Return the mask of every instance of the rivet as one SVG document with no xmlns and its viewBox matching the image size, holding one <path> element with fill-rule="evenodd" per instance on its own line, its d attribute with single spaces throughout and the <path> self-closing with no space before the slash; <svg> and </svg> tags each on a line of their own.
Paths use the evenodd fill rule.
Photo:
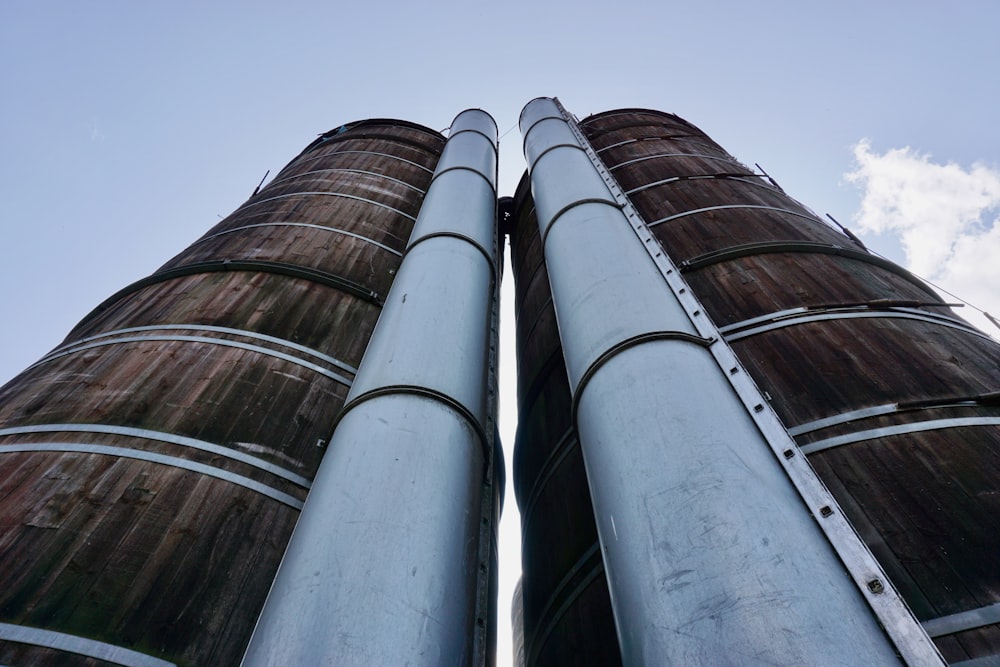
<svg viewBox="0 0 1000 667">
<path fill-rule="evenodd" d="M 732 367 L 729 372 L 731 373 L 729 374 L 735 375 L 737 372 L 738 374 L 738 367 Z"/>
<path fill-rule="evenodd" d="M 682 294 L 686 293 L 686 288 L 681 288 L 679 291 L 680 294 Z"/>
<path fill-rule="evenodd" d="M 696 310 L 693 312 L 693 316 L 697 316 L 701 314 L 701 312 L 700 310 Z"/>
</svg>

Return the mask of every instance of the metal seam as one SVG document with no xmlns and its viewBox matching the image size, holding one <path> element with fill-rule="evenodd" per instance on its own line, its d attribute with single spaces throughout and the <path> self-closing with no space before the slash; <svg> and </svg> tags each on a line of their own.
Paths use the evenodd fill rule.
<svg viewBox="0 0 1000 667">
<path fill-rule="evenodd" d="M 497 267 L 495 262 L 488 251 L 474 238 L 456 231 L 444 230 L 422 235 L 410 244 L 407 248 L 404 257 L 410 253 L 415 247 L 428 240 L 435 238 L 447 237 L 454 238 L 467 242 L 481 252 L 489 265 L 494 281 L 497 274 Z"/>
<path fill-rule="evenodd" d="M 348 413 L 359 405 L 373 399 L 385 396 L 404 395 L 414 395 L 433 400 L 446 406 L 458 412 L 475 430 L 483 452 L 484 460 L 488 462 L 491 451 L 489 440 L 484 427 L 470 410 L 460 402 L 448 395 L 435 389 L 414 385 L 389 385 L 367 391 L 352 399 L 343 406 L 333 425 L 333 433 Z"/>
<path fill-rule="evenodd" d="M 132 333 L 161 330 L 185 330 L 208 331 L 252 338 L 291 348 L 310 355 L 353 374 L 357 374 L 357 368 L 306 346 L 287 340 L 251 331 L 211 325 L 187 324 L 160 324 L 131 327 L 110 331 L 77 340 L 67 345 L 61 346 L 53 350 L 50 355 L 64 350 L 68 350 L 80 344 L 107 337 L 127 333 Z"/>
<path fill-rule="evenodd" d="M 461 170 L 473 172 L 485 180 L 489 186 L 491 191 L 496 195 L 496 187 L 490 177 L 477 169 L 464 165 L 455 165 L 436 172 L 432 179 L 431 184 L 433 184 L 440 176 L 456 170 Z"/>
<path fill-rule="evenodd" d="M 984 417 L 966 417 L 930 420 L 921 422 L 914 422 L 887 427 L 872 429 L 828 438 L 804 445 L 799 446 L 801 451 L 805 454 L 810 454 L 840 446 L 878 438 L 942 429 L 978 426 L 987 426 L 1000 425 L 1000 417 Z"/>
<path fill-rule="evenodd" d="M 402 253 L 387 246 L 362 235 L 336 228 L 306 223 L 286 222 L 271 222 L 267 223 L 259 223 L 232 228 L 207 236 L 201 238 L 192 243 L 190 247 L 209 240 L 231 233 L 254 228 L 284 226 L 309 228 L 333 232 L 362 240 L 398 256 L 402 256 Z"/>
<path fill-rule="evenodd" d="M 545 229 L 541 239 L 541 247 L 544 254 L 544 249 L 551 231 L 554 227 L 556 222 L 566 213 L 570 210 L 584 204 L 603 204 L 619 210 L 621 209 L 620 205 L 612 199 L 602 198 L 586 198 L 576 200 L 564 206 L 555 213 L 549 220 L 549 222 Z"/>
<path fill-rule="evenodd" d="M 646 343 L 664 340 L 674 340 L 693 344 L 708 349 L 715 341 L 711 339 L 680 331 L 657 331 L 639 334 L 619 342 L 608 348 L 591 363 L 584 372 L 573 391 L 571 414 L 573 427 L 576 428 L 579 402 L 587 385 L 600 368 L 613 358 L 628 349 Z"/>
<path fill-rule="evenodd" d="M 376 206 L 384 208 L 414 222 L 416 218 L 388 204 L 356 195 L 336 192 L 312 191 L 301 191 L 303 192 L 288 193 L 269 197 L 244 204 L 235 210 L 230 216 L 234 216 L 250 208 L 266 203 L 280 199 L 295 197 L 301 197 L 324 196 L 344 198 L 369 203 Z"/>
<path fill-rule="evenodd" d="M 739 331 L 724 336 L 728 342 L 732 342 L 750 337 L 758 334 L 793 326 L 813 322 L 831 320 L 866 319 L 902 319 L 926 322 L 958 330 L 984 338 L 989 339 L 988 335 L 962 322 L 948 318 L 938 318 L 928 315 L 894 311 L 856 311 L 852 312 L 824 312 L 798 317 L 791 317 L 768 324 Z"/>
<path fill-rule="evenodd" d="M 23 452 L 42 452 L 92 454 L 134 459 L 187 470 L 235 484 L 264 495 L 296 509 L 301 509 L 303 503 L 294 497 L 255 480 L 204 464 L 180 458 L 146 451 L 112 446 L 77 443 L 15 443 L 0 445 L 0 454 Z"/>
<path fill-rule="evenodd" d="M 37 424 L 26 426 L 0 429 L 0 437 L 36 433 L 54 433 L 65 432 L 116 435 L 159 441 L 209 452 L 255 467 L 287 480 L 305 489 L 309 489 L 312 483 L 306 478 L 267 461 L 228 447 L 189 437 L 168 433 L 130 427 L 98 424 Z"/>
<path fill-rule="evenodd" d="M 1000 623 L 1000 603 L 996 603 L 921 622 L 928 635 L 934 638 L 974 629 L 993 624 Z"/>
<path fill-rule="evenodd" d="M 53 649 L 113 663 L 125 667 L 176 667 L 175 663 L 123 647 L 77 635 L 47 629 L 8 623 L 0 623 L 0 640 Z"/>
</svg>

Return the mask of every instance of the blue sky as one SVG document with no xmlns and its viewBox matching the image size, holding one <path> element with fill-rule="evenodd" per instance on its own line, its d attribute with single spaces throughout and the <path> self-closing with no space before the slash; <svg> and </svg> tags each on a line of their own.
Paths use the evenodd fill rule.
<svg viewBox="0 0 1000 667">
<path fill-rule="evenodd" d="M 0 5 L 0 223 L 3 254 L 0 263 L 0 384 L 43 355 L 89 310 L 117 289 L 153 271 L 245 200 L 268 169 L 275 173 L 318 134 L 346 122 L 371 117 L 398 117 L 443 130 L 464 107 L 481 107 L 493 114 L 505 135 L 501 143 L 501 193 L 510 195 L 524 166 L 516 123 L 522 105 L 537 95 L 556 95 L 579 117 L 617 107 L 649 107 L 677 113 L 699 126 L 746 164 L 760 163 L 788 192 L 821 214 L 831 213 L 882 253 L 973 293 L 963 295 L 1000 315 L 1000 230 L 994 227 L 1000 203 L 1000 134 L 996 122 L 1000 90 L 1000 3 L 986 1 L 772 2 L 577 2 L 571 7 L 538 0 L 501 3 L 329 3 L 189 2 L 7 1 Z"/>
</svg>

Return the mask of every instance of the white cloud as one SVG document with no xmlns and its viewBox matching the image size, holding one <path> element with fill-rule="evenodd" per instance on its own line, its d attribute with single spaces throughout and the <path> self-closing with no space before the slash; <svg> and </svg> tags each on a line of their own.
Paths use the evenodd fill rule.
<svg viewBox="0 0 1000 667">
<path fill-rule="evenodd" d="M 864 191 L 861 206 L 854 218 L 861 233 L 894 233 L 898 236 L 906 254 L 906 268 L 994 315 L 1000 316 L 1000 205 L 1000 169 L 978 163 L 966 168 L 951 162 L 944 164 L 934 162 L 930 155 L 917 153 L 909 147 L 891 149 L 881 154 L 874 152 L 868 140 L 863 140 L 854 147 L 855 169 L 844 176 Z M 967 309 L 962 315 L 994 334 L 998 331 Z"/>
</svg>

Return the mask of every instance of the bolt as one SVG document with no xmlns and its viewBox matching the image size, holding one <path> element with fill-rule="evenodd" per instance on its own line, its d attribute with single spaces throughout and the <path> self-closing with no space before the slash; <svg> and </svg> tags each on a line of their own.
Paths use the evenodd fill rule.
<svg viewBox="0 0 1000 667">
<path fill-rule="evenodd" d="M 882 583 L 879 579 L 873 579 L 866 583 L 868 588 L 873 594 L 880 594 L 884 592 L 884 587 Z"/>
<path fill-rule="evenodd" d="M 820 512 L 821 516 L 826 517 L 830 517 L 833 513 L 833 509 L 829 506 L 824 506 L 820 508 Z"/>
<path fill-rule="evenodd" d="M 790 459 L 790 458 L 794 457 L 795 453 L 792 449 L 788 449 L 783 452 L 783 453 L 786 459 Z"/>
</svg>

